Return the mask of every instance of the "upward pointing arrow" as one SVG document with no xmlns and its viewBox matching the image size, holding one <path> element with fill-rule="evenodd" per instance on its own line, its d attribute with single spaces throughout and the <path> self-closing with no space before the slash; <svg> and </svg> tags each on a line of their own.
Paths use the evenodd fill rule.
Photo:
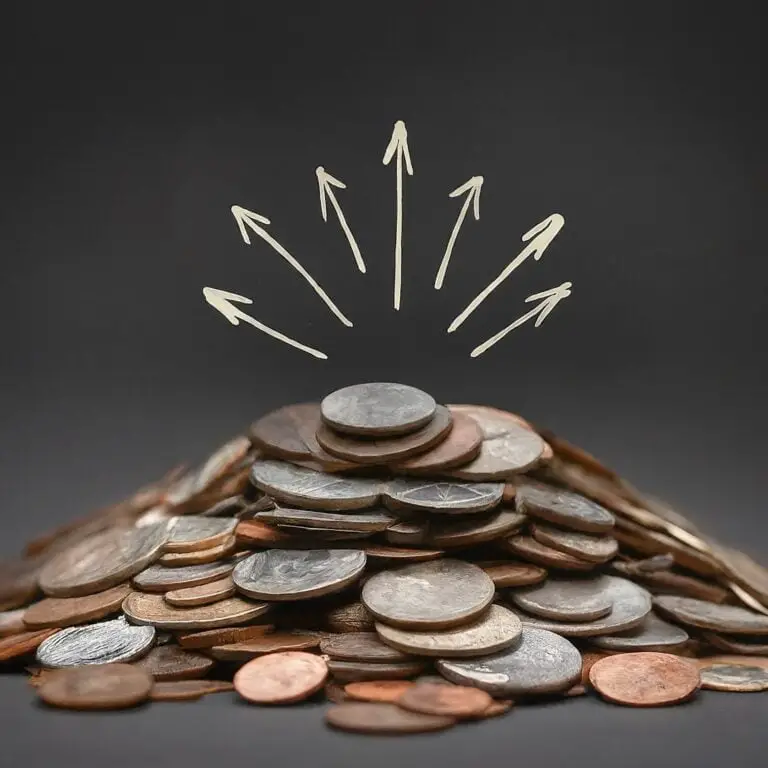
<svg viewBox="0 0 768 768">
<path fill-rule="evenodd" d="M 366 267 L 357 244 L 350 230 L 340 206 L 336 198 L 332 188 L 334 186 L 341 189 L 346 189 L 346 185 L 326 172 L 322 166 L 318 166 L 316 173 L 319 189 L 322 219 L 327 222 L 327 200 L 329 198 L 339 220 L 340 225 L 347 239 L 360 272 L 365 273 Z"/>
</svg>

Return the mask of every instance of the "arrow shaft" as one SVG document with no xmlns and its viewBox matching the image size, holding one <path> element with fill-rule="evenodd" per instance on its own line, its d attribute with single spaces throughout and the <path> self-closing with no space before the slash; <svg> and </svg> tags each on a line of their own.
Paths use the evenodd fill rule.
<svg viewBox="0 0 768 768">
<path fill-rule="evenodd" d="M 467 196 L 454 226 L 443 257 L 436 276 L 434 287 L 438 290 L 442 287 L 455 243 L 464 220 L 467 214 L 474 193 L 470 192 Z"/>
<path fill-rule="evenodd" d="M 264 324 L 247 314 L 237 309 L 236 314 L 240 319 L 268 335 L 286 344 L 309 354 L 320 359 L 327 359 L 327 355 L 321 351 L 305 345 L 290 337 Z"/>
<path fill-rule="evenodd" d="M 350 246 L 358 268 L 360 272 L 365 273 L 366 269 L 361 253 L 354 237 L 347 223 L 342 210 L 329 184 L 327 185 L 327 192 L 337 216 L 341 227 Z"/>
<path fill-rule="evenodd" d="M 546 301 L 541 303 L 531 310 L 476 347 L 471 353 L 471 357 L 476 357 L 482 354 L 512 331 L 530 320 L 545 308 L 548 302 Z"/>
<path fill-rule="evenodd" d="M 402 278 L 402 229 L 403 207 L 403 153 L 402 146 L 398 144 L 397 151 L 396 186 L 396 228 L 395 251 L 394 280 L 394 308 L 399 311 L 400 305 Z"/>
</svg>

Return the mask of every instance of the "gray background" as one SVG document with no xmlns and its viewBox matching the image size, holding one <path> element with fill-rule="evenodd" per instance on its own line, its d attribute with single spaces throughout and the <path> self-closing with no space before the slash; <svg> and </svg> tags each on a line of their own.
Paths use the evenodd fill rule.
<svg viewBox="0 0 768 768">
<path fill-rule="evenodd" d="M 480 402 L 509 408 L 584 445 L 642 487 L 670 500 L 712 533 L 764 560 L 768 521 L 764 514 L 766 345 L 765 259 L 766 159 L 765 49 L 751 3 L 729 3 L 719 16 L 700 4 L 547 3 L 411 4 L 315 4 L 310 14 L 296 4 L 217 3 L 204 13 L 173 3 L 92 10 L 11 2 L 4 9 L 0 223 L 2 264 L 0 414 L 0 553 L 10 555 L 37 531 L 123 497 L 179 461 L 195 461 L 271 407 L 313 398 L 356 380 L 391 379 L 422 386 L 444 402 Z M 326 732 L 317 706 L 264 711 L 237 704 L 228 696 L 116 715 L 52 713 L 35 706 L 22 678 L 0 676 L 4 763 L 123 766 L 154 760 L 194 766 L 225 760 L 318 765 L 502 762 L 607 766 L 759 764 L 764 743 L 766 697 L 706 693 L 690 706 L 656 711 L 625 710 L 585 699 L 529 709 L 443 734 L 400 740 L 372 740 Z M 406 120 L 415 175 L 406 180 L 403 305 L 399 314 L 391 310 L 394 172 L 380 161 L 395 119 Z M 527 262 L 451 337 L 443 331 L 457 312 L 520 250 L 520 235 L 555 210 L 567 223 L 540 263 Z M 271 218 L 270 230 L 317 278 L 356 326 L 344 329 L 294 271 L 263 243 L 244 246 L 228 209 L 235 202 Z M 254 317 L 330 354 L 319 362 L 246 327 L 233 328 L 202 301 L 204 284 L 252 296 Z M 539 329 L 522 327 L 476 361 L 467 355 L 474 346 L 527 310 L 525 296 L 573 280 L 574 292 Z M 461 202 L 446 195 L 478 172 L 486 177 L 479 222 L 465 221 L 442 292 L 430 287 Z M 314 169 L 319 163 L 349 185 L 337 194 L 370 269 L 360 276 L 336 222 L 320 218 Z"/>
</svg>

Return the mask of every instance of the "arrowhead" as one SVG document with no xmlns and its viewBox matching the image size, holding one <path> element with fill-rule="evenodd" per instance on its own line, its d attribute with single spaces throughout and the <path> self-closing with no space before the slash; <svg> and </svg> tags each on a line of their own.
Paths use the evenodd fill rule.
<svg viewBox="0 0 768 768">
<path fill-rule="evenodd" d="M 231 211 L 238 225 L 242 238 L 246 244 L 250 244 L 250 238 L 247 229 L 249 227 L 255 230 L 256 222 L 266 224 L 270 224 L 270 220 L 239 205 L 232 205 Z"/>
<path fill-rule="evenodd" d="M 317 166 L 316 173 L 319 188 L 321 209 L 321 214 L 324 221 L 327 221 L 327 196 L 331 194 L 330 185 L 334 186 L 338 188 L 345 189 L 346 185 L 342 182 L 329 174 L 325 170 L 322 166 Z"/>
<path fill-rule="evenodd" d="M 535 260 L 539 260 L 548 246 L 563 227 L 565 222 L 564 217 L 558 213 L 554 213 L 549 216 L 531 229 L 522 236 L 522 241 L 526 242 L 541 234 L 545 234 L 544 241 L 541 247 L 537 248 L 533 255 Z"/>
<path fill-rule="evenodd" d="M 470 196 L 473 196 L 473 213 L 476 220 L 479 220 L 479 202 L 481 189 L 484 182 L 484 177 L 480 175 L 471 177 L 469 180 L 451 192 L 448 197 L 456 197 L 468 192 Z"/>
<path fill-rule="evenodd" d="M 243 296 L 222 290 L 209 287 L 203 287 L 203 293 L 207 302 L 224 316 L 232 325 L 238 326 L 243 313 L 238 308 L 232 305 L 232 302 L 247 304 L 253 304 L 252 300 Z"/>
<path fill-rule="evenodd" d="M 539 307 L 540 311 L 535 322 L 535 327 L 539 327 L 560 301 L 571 295 L 572 282 L 568 281 L 552 289 L 535 294 L 526 298 L 526 302 L 542 300 Z"/>
<path fill-rule="evenodd" d="M 402 155 L 405 161 L 405 165 L 408 175 L 413 175 L 413 170 L 411 162 L 407 139 L 407 130 L 405 124 L 402 120 L 398 120 L 394 125 L 392 135 L 383 158 L 383 164 L 388 165 L 397 152 L 398 158 Z"/>
</svg>

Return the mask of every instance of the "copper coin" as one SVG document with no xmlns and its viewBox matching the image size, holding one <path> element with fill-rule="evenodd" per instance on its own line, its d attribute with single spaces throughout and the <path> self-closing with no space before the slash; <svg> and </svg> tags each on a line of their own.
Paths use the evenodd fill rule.
<svg viewBox="0 0 768 768">
<path fill-rule="evenodd" d="M 268 624 L 239 627 L 225 627 L 197 632 L 184 633 L 177 636 L 177 640 L 183 648 L 198 649 L 207 649 L 215 646 L 242 642 L 263 636 L 274 630 L 274 626 Z"/>
<path fill-rule="evenodd" d="M 232 518 L 204 517 L 200 516 L 181 516 L 173 519 L 169 528 L 169 537 L 164 548 L 165 553 L 191 552 L 210 549 L 222 545 L 233 535 L 237 521 Z"/>
<path fill-rule="evenodd" d="M 235 469 L 240 462 L 245 459 L 251 448 L 251 440 L 244 436 L 237 436 L 220 447 L 211 455 L 196 473 L 194 489 L 194 493 L 201 493 L 222 480 Z"/>
<path fill-rule="evenodd" d="M 374 618 L 361 602 L 351 602 L 336 607 L 328 611 L 325 617 L 325 625 L 330 631 L 338 633 L 355 632 L 365 632 L 374 630 Z"/>
<path fill-rule="evenodd" d="M 0 612 L 0 638 L 22 633 L 27 631 L 27 626 L 22 619 L 28 609 L 21 608 L 9 611 L 4 611 Z"/>
<path fill-rule="evenodd" d="M 341 472 L 357 468 L 358 464 L 354 462 L 350 462 L 329 453 L 318 442 L 316 434 L 323 424 L 319 402 L 306 409 L 303 414 L 303 419 L 298 426 L 299 434 L 310 454 L 310 459 L 300 460 L 305 466 L 312 464 L 318 466 L 312 467 L 325 472 Z"/>
<path fill-rule="evenodd" d="M 296 537 L 261 520 L 253 519 L 239 521 L 236 530 L 236 538 L 241 545 L 251 548 L 263 547 L 268 548 L 281 548 L 294 546 Z"/>
<path fill-rule="evenodd" d="M 337 682 L 344 683 L 349 682 L 394 679 L 409 679 L 423 672 L 426 667 L 426 662 L 416 659 L 406 661 L 376 662 L 348 661 L 328 658 L 327 663 L 329 671 Z"/>
<path fill-rule="evenodd" d="M 376 734 L 398 734 L 430 732 L 447 729 L 455 724 L 456 720 L 447 716 L 422 714 L 405 710 L 394 704 L 382 703 L 349 702 L 337 705 L 327 710 L 325 718 L 327 723 L 334 728 L 350 732 Z"/>
<path fill-rule="evenodd" d="M 43 557 L 31 557 L 29 558 L 21 558 L 0 562 L 0 611 L 6 611 L 25 605 L 39 593 L 38 581 L 39 573 L 45 560 Z"/>
<path fill-rule="evenodd" d="M 297 546 L 296 548 L 314 549 L 324 542 L 327 543 L 337 541 L 360 540 L 372 536 L 374 532 L 346 531 L 335 529 L 325 529 L 313 527 L 282 524 L 278 526 L 280 530 L 290 534 L 295 535 L 297 539 L 302 538 L 312 546 Z"/>
<path fill-rule="evenodd" d="M 602 563 L 612 559 L 618 552 L 618 542 L 610 536 L 598 536 L 576 531 L 571 531 L 540 523 L 531 526 L 532 537 L 543 544 L 583 560 Z"/>
<path fill-rule="evenodd" d="M 615 561 L 610 566 L 620 574 L 631 578 L 649 587 L 657 594 L 674 594 L 719 603 L 726 602 L 730 596 L 728 590 L 716 584 L 697 577 L 666 569 L 650 570 L 641 564 L 649 561 L 641 561 L 634 563 Z M 674 558 L 670 557 L 671 563 L 674 564 Z"/>
<path fill-rule="evenodd" d="M 194 679 L 203 677 L 214 667 L 214 661 L 201 654 L 172 645 L 166 645 L 154 648 L 146 655 L 132 664 L 150 673 L 155 680 L 171 681 L 176 680 Z"/>
<path fill-rule="evenodd" d="M 176 680 L 172 681 L 155 681 L 150 696 L 151 701 L 183 701 L 196 700 L 206 695 L 215 693 L 233 691 L 234 687 L 232 683 L 216 680 Z"/>
<path fill-rule="evenodd" d="M 153 679 L 147 672 L 130 665 L 122 664 L 109 664 L 81 667 L 58 671 L 39 686 L 38 694 L 43 701 L 52 706 L 69 709 L 88 710 L 121 709 L 137 705 L 148 699 L 153 686 Z"/>
<path fill-rule="evenodd" d="M 57 629 L 46 629 L 37 631 L 25 632 L 0 639 L 0 662 L 4 662 L 16 658 L 24 656 L 32 652 L 48 638 L 57 633 Z"/>
<path fill-rule="evenodd" d="M 81 597 L 63 598 L 46 598 L 26 609 L 24 616 L 24 624 L 31 629 L 37 629 L 53 627 L 62 628 L 100 619 L 120 610 L 123 601 L 130 591 L 130 586 L 126 583 L 101 592 Z"/>
<path fill-rule="evenodd" d="M 604 698 L 615 703 L 633 706 L 659 706 L 679 703 L 690 698 L 700 688 L 701 680 L 697 665 L 689 660 L 669 654 L 652 652 L 641 652 L 612 655 L 600 660 L 593 665 L 589 674 L 590 683 Z"/>
<path fill-rule="evenodd" d="M 344 687 L 332 681 L 326 683 L 324 691 L 327 701 L 338 704 L 350 700 L 350 697 L 346 693 Z"/>
<path fill-rule="evenodd" d="M 325 662 L 318 656 L 299 651 L 291 651 L 271 654 L 253 659 L 240 668 L 234 677 L 234 687 L 241 696 L 252 703 L 267 704 L 286 704 L 304 700 L 322 688 L 328 675 L 328 669 Z"/>
<path fill-rule="evenodd" d="M 231 535 L 221 543 L 214 547 L 185 552 L 170 552 L 163 555 L 159 558 L 159 564 L 166 567 L 178 567 L 205 564 L 223 560 L 234 551 L 237 541 L 235 536 Z"/>
<path fill-rule="evenodd" d="M 595 568 L 597 564 L 573 556 L 547 546 L 527 535 L 515 535 L 501 542 L 503 548 L 519 556 L 527 559 L 535 563 L 549 568 L 578 571 L 589 571 Z"/>
<path fill-rule="evenodd" d="M 516 506 L 518 511 L 566 528 L 589 533 L 604 533 L 612 530 L 615 522 L 613 514 L 598 504 L 579 495 L 551 486 L 540 484 L 527 484 L 518 488 L 516 496 Z"/>
<path fill-rule="evenodd" d="M 768 670 L 762 667 L 743 664 L 711 664 L 699 666 L 703 688 L 720 691 L 741 692 L 751 692 L 768 690 Z"/>
<path fill-rule="evenodd" d="M 514 705 L 514 702 L 510 700 L 493 700 L 490 706 L 484 711 L 478 715 L 466 719 L 475 719 L 473 720 L 487 719 L 505 714 L 510 711 Z"/>
<path fill-rule="evenodd" d="M 512 535 L 521 529 L 526 521 L 526 517 L 512 509 L 502 509 L 489 514 L 475 515 L 466 520 L 437 520 L 430 524 L 426 537 L 425 543 L 429 546 L 445 548 L 454 547 L 468 547 Z"/>
<path fill-rule="evenodd" d="M 190 607 L 211 604 L 235 595 L 235 585 L 230 575 L 225 578 L 195 587 L 172 590 L 165 593 L 164 598 L 169 604 L 178 607 Z"/>
<path fill-rule="evenodd" d="M 364 550 L 369 560 L 377 560 L 401 562 L 422 562 L 432 560 L 439 558 L 444 554 L 444 550 L 428 549 L 419 549 L 400 547 L 392 547 L 384 545 L 372 544 L 364 544 Z"/>
<path fill-rule="evenodd" d="M 335 659 L 356 661 L 375 662 L 404 661 L 410 659 L 410 655 L 383 643 L 375 632 L 350 632 L 331 636 L 322 640 L 320 647 L 321 652 Z"/>
<path fill-rule="evenodd" d="M 416 684 L 406 680 L 379 680 L 377 681 L 362 681 L 349 683 L 344 686 L 344 691 L 349 699 L 359 701 L 389 703 L 396 703 L 406 690 Z"/>
<path fill-rule="evenodd" d="M 255 519 L 271 524 L 284 524 L 329 530 L 371 532 L 383 531 L 395 524 L 399 519 L 385 509 L 379 509 L 357 513 L 337 513 L 276 507 L 259 513 Z"/>
<path fill-rule="evenodd" d="M 669 595 L 659 595 L 654 598 L 654 605 L 663 614 L 684 625 L 732 634 L 743 634 L 759 636 L 768 634 L 768 617 L 738 606 L 717 604 L 706 601 Z"/>
<path fill-rule="evenodd" d="M 547 571 L 540 567 L 528 563 L 503 561 L 485 561 L 475 563 L 483 569 L 492 580 L 497 589 L 507 587 L 525 586 L 542 582 L 547 576 Z"/>
<path fill-rule="evenodd" d="M 288 459 L 312 460 L 312 455 L 300 433 L 301 424 L 310 419 L 316 414 L 319 422 L 319 404 L 309 403 L 301 403 L 283 407 L 269 413 L 262 417 L 251 426 L 250 435 L 254 443 L 267 453 L 276 457 Z"/>
<path fill-rule="evenodd" d="M 598 652 L 588 651 L 583 653 L 582 654 L 582 668 L 581 683 L 585 685 L 589 683 L 589 673 L 593 665 L 598 661 L 612 654 L 605 652 Z"/>
<path fill-rule="evenodd" d="M 207 651 L 213 658 L 223 661 L 236 661 L 249 660 L 255 657 L 277 652 L 306 650 L 317 647 L 320 643 L 320 638 L 311 635 L 282 633 L 278 632 L 231 644 L 213 646 Z"/>
<path fill-rule="evenodd" d="M 398 706 L 407 710 L 426 714 L 443 715 L 459 719 L 479 716 L 486 711 L 493 703 L 492 697 L 487 693 L 476 688 L 465 686 L 422 683 L 417 683 L 407 689 L 397 701 Z"/>
<path fill-rule="evenodd" d="M 207 564 L 168 568 L 160 565 L 153 565 L 135 576 L 132 580 L 133 585 L 141 591 L 150 592 L 167 592 L 173 590 L 190 588 L 216 581 L 231 574 L 239 558 L 231 557 L 226 560 Z"/>
</svg>

